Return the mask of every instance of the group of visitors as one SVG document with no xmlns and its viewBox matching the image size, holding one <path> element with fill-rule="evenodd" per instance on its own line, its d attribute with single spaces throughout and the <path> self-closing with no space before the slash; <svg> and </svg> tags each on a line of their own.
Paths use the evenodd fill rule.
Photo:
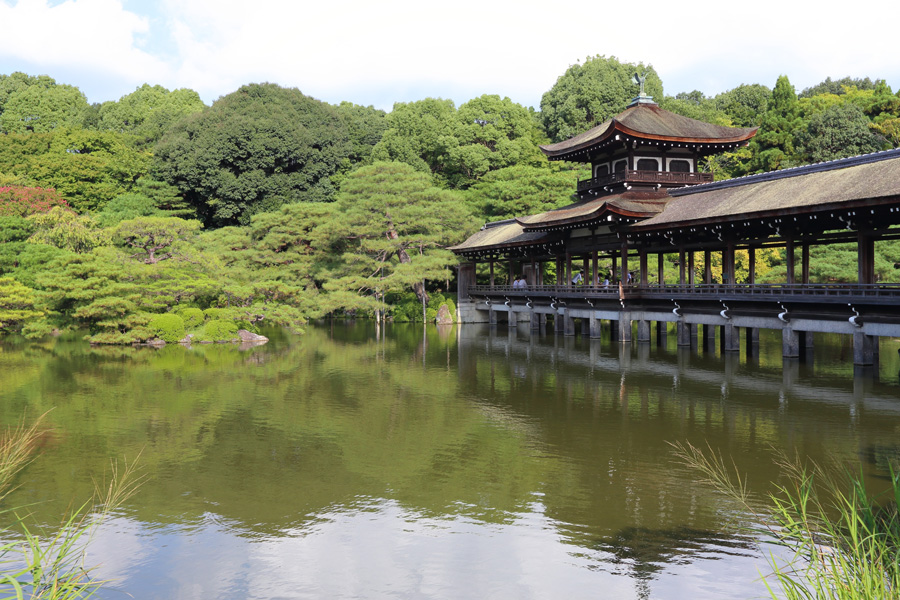
<svg viewBox="0 0 900 600">
<path fill-rule="evenodd" d="M 583 271 L 580 270 L 573 276 L 571 281 L 572 285 L 581 285 L 584 281 Z M 604 288 L 608 288 L 611 282 L 615 283 L 611 271 L 607 271 L 604 279 L 601 284 Z M 635 281 L 633 272 L 628 272 L 626 278 L 625 285 L 633 285 Z"/>
<path fill-rule="evenodd" d="M 514 281 L 512 285 L 513 289 L 523 289 L 521 290 L 527 289 L 527 284 L 526 280 L 524 276 L 517 276 Z"/>
</svg>

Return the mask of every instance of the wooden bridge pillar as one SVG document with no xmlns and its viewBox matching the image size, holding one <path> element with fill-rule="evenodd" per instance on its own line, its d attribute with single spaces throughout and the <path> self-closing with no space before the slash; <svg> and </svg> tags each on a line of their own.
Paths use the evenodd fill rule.
<svg viewBox="0 0 900 600">
<path fill-rule="evenodd" d="M 507 314 L 508 316 L 508 327 L 511 329 L 517 327 L 517 315 L 513 310 L 512 312 L 511 307 Z"/>
<path fill-rule="evenodd" d="M 691 347 L 691 334 L 690 325 L 682 321 L 678 321 L 676 324 L 677 344 L 680 347 Z"/>
<path fill-rule="evenodd" d="M 564 332 L 564 316 L 558 313 L 554 315 L 554 334 L 559 334 Z"/>
<path fill-rule="evenodd" d="M 644 320 L 638 320 L 637 341 L 640 343 L 649 343 L 651 340 L 651 332 L 650 321 Z"/>
<path fill-rule="evenodd" d="M 497 325 L 497 311 L 491 305 L 489 308 L 489 324 L 492 328 Z"/>
<path fill-rule="evenodd" d="M 530 311 L 530 327 L 532 331 L 540 329 L 540 324 L 541 316 L 532 309 Z"/>
<path fill-rule="evenodd" d="M 862 231 L 858 232 L 858 283 L 863 284 L 875 284 L 874 254 L 874 237 Z"/>
<path fill-rule="evenodd" d="M 570 316 L 568 308 L 567 310 L 566 308 L 563 317 L 564 323 L 564 336 L 575 336 L 574 318 Z"/>
<path fill-rule="evenodd" d="M 708 284 L 712 283 L 711 264 L 711 250 L 704 250 L 704 272 L 703 283 Z"/>
<path fill-rule="evenodd" d="M 867 366 L 874 365 L 876 361 L 878 337 L 867 335 L 861 332 L 853 333 L 854 361 L 854 365 L 861 366 Z"/>
<path fill-rule="evenodd" d="M 460 263 L 458 270 L 458 284 L 457 282 L 458 296 L 459 300 L 469 299 L 469 287 L 475 284 L 475 274 L 476 264 L 473 260 L 473 262 Z"/>
<path fill-rule="evenodd" d="M 793 330 L 790 326 L 787 326 L 782 329 L 783 345 L 783 358 L 798 358 L 800 355 L 800 347 L 799 332 Z"/>
</svg>

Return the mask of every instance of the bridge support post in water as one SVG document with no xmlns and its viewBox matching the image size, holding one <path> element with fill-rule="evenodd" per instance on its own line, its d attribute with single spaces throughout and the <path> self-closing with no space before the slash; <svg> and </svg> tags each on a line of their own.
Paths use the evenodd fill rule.
<svg viewBox="0 0 900 600">
<path fill-rule="evenodd" d="M 677 346 L 682 347 L 691 347 L 691 332 L 690 325 L 682 321 L 678 321 L 676 324 Z"/>
<path fill-rule="evenodd" d="M 800 334 L 789 326 L 782 329 L 783 344 L 783 358 L 798 358 L 800 355 Z"/>
<path fill-rule="evenodd" d="M 497 311 L 494 310 L 493 306 L 489 307 L 489 325 L 493 327 L 497 325 Z"/>
<path fill-rule="evenodd" d="M 558 334 L 563 333 L 564 329 L 564 316 L 558 313 L 554 315 L 554 334 Z"/>
<path fill-rule="evenodd" d="M 644 320 L 638 320 L 637 337 L 637 341 L 642 343 L 644 342 L 649 343 L 651 340 L 651 332 L 650 321 Z"/>
<path fill-rule="evenodd" d="M 703 336 L 703 348 L 704 352 L 709 352 L 711 353 L 715 351 L 715 344 L 716 334 L 715 336 L 716 326 L 708 324 L 704 324 L 702 327 Z"/>
<path fill-rule="evenodd" d="M 663 321 L 657 321 L 656 325 L 657 333 L 657 345 L 661 347 L 666 347 L 667 335 L 667 322 Z"/>
<path fill-rule="evenodd" d="M 854 361 L 854 365 L 859 366 L 867 366 L 874 365 L 876 360 L 878 339 L 876 336 L 870 336 L 861 332 L 853 333 Z"/>
<path fill-rule="evenodd" d="M 620 342 L 632 342 L 632 324 L 631 319 L 620 318 L 619 323 L 619 335 L 618 337 Z"/>
<path fill-rule="evenodd" d="M 601 320 L 593 316 L 588 319 L 589 327 L 589 334 L 590 338 L 600 338 L 602 333 L 601 326 Z"/>
<path fill-rule="evenodd" d="M 516 328 L 518 322 L 517 315 L 514 311 L 510 310 L 507 312 L 508 318 L 508 327 L 511 329 Z"/>
<path fill-rule="evenodd" d="M 571 317 L 568 309 L 566 309 L 564 314 L 562 317 L 564 321 L 564 336 L 574 336 L 575 334 L 574 319 Z"/>
<path fill-rule="evenodd" d="M 532 331 L 540 329 L 540 320 L 541 316 L 532 309 L 530 312 L 530 327 Z"/>
<path fill-rule="evenodd" d="M 740 329 L 731 323 L 722 326 L 723 351 L 727 353 L 740 352 Z"/>
<path fill-rule="evenodd" d="M 759 328 L 749 328 L 745 328 L 745 338 L 746 350 L 748 354 L 758 353 L 759 345 Z M 754 346 L 756 347 L 754 352 Z"/>
</svg>

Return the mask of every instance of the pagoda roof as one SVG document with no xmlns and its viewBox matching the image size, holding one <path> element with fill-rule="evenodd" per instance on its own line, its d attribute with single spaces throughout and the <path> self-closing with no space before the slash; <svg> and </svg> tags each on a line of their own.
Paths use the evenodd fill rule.
<svg viewBox="0 0 900 600">
<path fill-rule="evenodd" d="M 527 231 L 537 231 L 564 228 L 568 229 L 595 221 L 611 213 L 622 216 L 647 219 L 662 212 L 667 202 L 671 199 L 664 189 L 657 191 L 626 191 L 622 193 L 584 201 L 542 213 L 518 218 L 515 220 Z"/>
<path fill-rule="evenodd" d="M 682 116 L 663 109 L 654 103 L 638 103 L 630 106 L 626 110 L 583 133 L 558 143 L 540 146 L 545 155 L 551 159 L 570 159 L 574 154 L 587 150 L 608 140 L 614 140 L 617 134 L 640 139 L 686 144 L 735 145 L 745 142 L 754 136 L 758 128 L 736 128 L 712 124 Z"/>
<path fill-rule="evenodd" d="M 886 151 L 694 186 L 668 191 L 672 198 L 661 213 L 630 228 L 637 231 L 667 229 L 676 229 L 684 226 L 708 223 L 718 223 L 807 213 L 841 207 L 873 206 L 882 202 L 895 202 L 900 195 L 900 149 Z"/>
</svg>

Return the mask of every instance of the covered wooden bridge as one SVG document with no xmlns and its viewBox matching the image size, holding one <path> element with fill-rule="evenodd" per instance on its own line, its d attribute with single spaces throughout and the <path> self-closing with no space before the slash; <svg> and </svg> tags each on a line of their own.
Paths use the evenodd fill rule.
<svg viewBox="0 0 900 600">
<path fill-rule="evenodd" d="M 855 364 L 868 365 L 877 360 L 877 336 L 900 336 L 900 284 L 875 280 L 876 244 L 900 237 L 900 172 L 900 149 L 719 182 L 696 170 L 699 158 L 746 143 L 757 131 L 709 125 L 665 111 L 641 95 L 620 115 L 573 139 L 542 148 L 552 160 L 578 160 L 592 164 L 592 178 L 578 183 L 575 204 L 556 210 L 490 224 L 452 250 L 460 256 L 459 279 L 460 319 L 465 322 L 529 321 L 533 329 L 551 319 L 557 332 L 574 336 L 578 320 L 583 334 L 599 337 L 606 321 L 611 338 L 631 342 L 635 321 L 637 342 L 650 342 L 653 322 L 658 342 L 664 342 L 668 323 L 674 322 L 679 345 L 696 343 L 700 325 L 704 344 L 711 344 L 719 328 L 722 351 L 739 351 L 742 335 L 751 350 L 761 328 L 782 330 L 784 357 L 796 357 L 816 332 L 853 334 Z M 810 283 L 810 248 L 849 242 L 856 246 L 857 281 L 853 283 Z M 771 248 L 784 249 L 786 265 L 778 283 L 757 283 L 757 254 Z M 677 264 L 677 277 L 664 275 L 664 264 Z M 482 281 L 476 281 L 477 265 L 488 264 Z M 555 282 L 544 281 L 551 264 Z M 521 274 L 525 283 L 512 285 Z"/>
</svg>

